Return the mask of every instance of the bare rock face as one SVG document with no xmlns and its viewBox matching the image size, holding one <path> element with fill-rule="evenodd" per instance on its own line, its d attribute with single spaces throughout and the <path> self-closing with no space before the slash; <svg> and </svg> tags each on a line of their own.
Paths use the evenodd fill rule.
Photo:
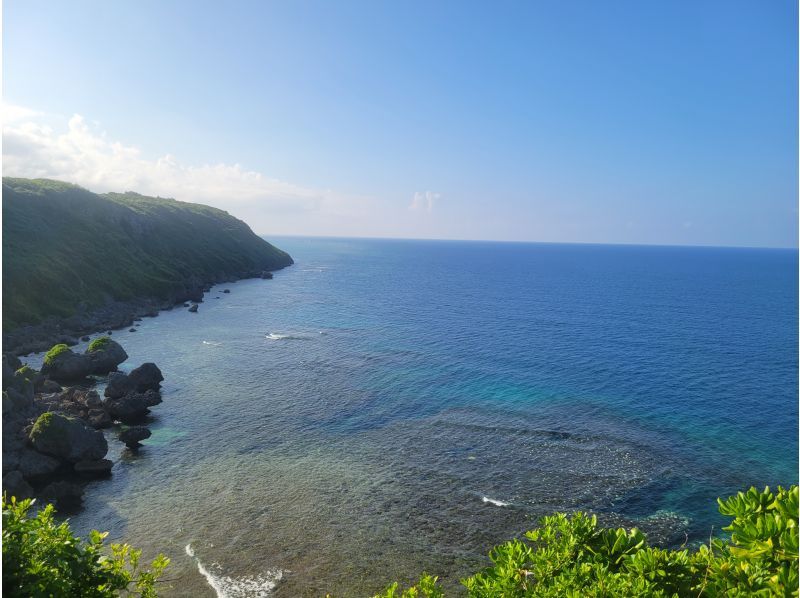
<svg viewBox="0 0 800 598">
<path fill-rule="evenodd" d="M 2 411 L 4 422 L 19 420 L 32 415 L 34 407 L 34 396 L 32 384 L 28 383 L 19 390 L 13 386 L 8 388 L 3 394 L 2 405 Z"/>
<path fill-rule="evenodd" d="M 44 499 L 55 503 L 59 506 L 72 506 L 80 503 L 83 496 L 83 487 L 78 484 L 62 480 L 54 482 L 48 485 L 41 491 L 41 495 Z"/>
<path fill-rule="evenodd" d="M 161 395 L 156 391 L 148 390 L 143 393 L 131 391 L 118 398 L 106 398 L 104 404 L 105 408 L 112 417 L 125 423 L 130 423 L 138 421 L 148 413 L 149 408 L 162 402 Z"/>
<path fill-rule="evenodd" d="M 159 368 L 153 363 L 147 362 L 132 370 L 128 375 L 128 379 L 132 389 L 138 392 L 144 392 L 148 390 L 158 391 L 161 383 L 164 378 Z"/>
<path fill-rule="evenodd" d="M 108 383 L 104 392 L 105 397 L 112 399 L 119 399 L 132 390 L 132 386 L 128 376 L 121 372 L 114 372 L 109 375 Z"/>
<path fill-rule="evenodd" d="M 15 470 L 3 475 L 2 482 L 2 489 L 9 496 L 14 496 L 19 499 L 28 498 L 33 497 L 33 489 L 25 480 L 22 474 L 17 470 Z"/>
<path fill-rule="evenodd" d="M 45 379 L 41 385 L 41 392 L 46 393 L 56 393 L 61 392 L 62 388 L 58 383 L 52 380 Z"/>
<path fill-rule="evenodd" d="M 38 452 L 54 457 L 61 461 L 72 463 L 80 461 L 94 461 L 104 458 L 108 450 L 107 442 L 102 433 L 87 426 L 83 421 L 50 412 L 46 412 L 39 416 L 28 435 L 32 445 Z"/>
<path fill-rule="evenodd" d="M 59 468 L 61 464 L 58 459 L 38 452 L 30 449 L 24 449 L 21 454 L 19 459 L 18 468 L 20 472 L 26 480 L 34 480 L 48 477 L 54 474 Z"/>
<path fill-rule="evenodd" d="M 151 431 L 144 426 L 132 426 L 122 430 L 119 434 L 119 439 L 129 448 L 134 449 L 140 446 L 140 441 L 147 439 L 151 436 Z"/>
<path fill-rule="evenodd" d="M 13 377 L 15 372 L 22 367 L 23 367 L 21 361 L 15 355 L 9 354 L 2 354 L 2 386 L 4 390 L 12 383 Z"/>
<path fill-rule="evenodd" d="M 93 461 L 80 461 L 74 464 L 74 471 L 78 474 L 88 477 L 102 477 L 110 475 L 113 462 L 107 459 L 101 459 Z"/>
</svg>

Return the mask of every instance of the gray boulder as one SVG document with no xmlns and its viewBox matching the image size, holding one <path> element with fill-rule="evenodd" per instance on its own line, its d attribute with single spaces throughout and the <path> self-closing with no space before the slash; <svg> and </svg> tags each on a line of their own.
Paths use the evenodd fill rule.
<svg viewBox="0 0 800 598">
<path fill-rule="evenodd" d="M 14 372 L 21 368 L 23 364 L 19 358 L 13 354 L 7 353 L 2 355 L 5 360 Z"/>
<path fill-rule="evenodd" d="M 26 482 L 21 472 L 15 470 L 3 475 L 2 482 L 2 489 L 9 497 L 13 496 L 19 499 L 25 498 L 29 498 L 33 496 L 33 490 L 30 485 Z"/>
<path fill-rule="evenodd" d="M 111 427 L 113 424 L 113 420 L 108 412 L 104 408 L 92 409 L 88 411 L 87 420 L 90 426 L 96 429 L 101 429 Z"/>
<path fill-rule="evenodd" d="M 14 373 L 23 366 L 20 361 L 16 356 L 9 354 L 2 354 L 2 388 L 5 390 L 13 382 Z"/>
<path fill-rule="evenodd" d="M 46 354 L 42 368 L 41 373 L 50 378 L 57 381 L 69 381 L 83 379 L 93 373 L 94 367 L 92 361 L 88 356 L 75 353 L 64 344 L 60 344 L 55 346 Z"/>
<path fill-rule="evenodd" d="M 19 458 L 18 469 L 26 480 L 34 480 L 38 478 L 45 478 L 55 473 L 60 468 L 60 462 L 54 458 L 26 448 L 21 453 Z"/>
<path fill-rule="evenodd" d="M 12 471 L 18 468 L 20 456 L 20 450 L 14 450 L 12 447 L 8 450 L 4 447 L 2 454 L 2 470 L 4 474 Z"/>
<path fill-rule="evenodd" d="M 79 503 L 82 499 L 83 493 L 83 487 L 77 484 L 65 481 L 56 481 L 45 487 L 41 492 L 42 497 L 48 501 L 63 505 L 71 505 Z"/>
<path fill-rule="evenodd" d="M 128 380 L 133 389 L 139 392 L 144 392 L 148 390 L 158 390 L 162 381 L 164 380 L 162 373 L 158 367 L 153 363 L 148 362 L 132 370 L 128 375 Z"/>
<path fill-rule="evenodd" d="M 140 446 L 139 442 L 146 439 L 151 436 L 151 432 L 146 426 L 133 426 L 126 428 L 119 433 L 119 439 L 129 448 L 134 449 Z"/>
<path fill-rule="evenodd" d="M 101 375 L 117 370 L 117 366 L 126 360 L 129 357 L 120 344 L 107 337 L 102 337 L 92 342 L 87 349 L 85 355 L 89 358 L 92 368 L 90 373 Z"/>
<path fill-rule="evenodd" d="M 16 419 L 23 418 L 32 414 L 34 407 L 34 396 L 32 384 L 28 384 L 20 391 L 10 386 L 3 394 L 2 403 L 2 410 L 3 418 Z"/>
<path fill-rule="evenodd" d="M 41 383 L 40 388 L 42 393 L 57 393 L 62 391 L 62 387 L 56 382 L 52 380 L 46 379 Z"/>
<path fill-rule="evenodd" d="M 104 402 L 104 406 L 112 418 L 119 420 L 125 423 L 134 422 L 140 419 L 149 412 L 149 408 L 162 402 L 161 395 L 156 391 L 148 390 L 144 393 L 130 392 L 119 398 L 106 398 Z"/>
<path fill-rule="evenodd" d="M 108 383 L 104 391 L 105 396 L 112 399 L 117 399 L 122 397 L 129 392 L 133 388 L 128 376 L 121 372 L 112 372 L 108 378 Z"/>
<path fill-rule="evenodd" d="M 60 460 L 73 463 L 86 460 L 96 460 L 104 458 L 108 450 L 107 442 L 102 433 L 87 426 L 81 420 L 64 416 L 51 412 L 46 412 L 37 419 L 29 434 L 29 439 L 32 445 L 38 452 L 55 457 Z"/>
<path fill-rule="evenodd" d="M 188 310 L 189 312 L 196 313 L 198 310 L 198 306 L 197 304 L 193 304 Z"/>
</svg>

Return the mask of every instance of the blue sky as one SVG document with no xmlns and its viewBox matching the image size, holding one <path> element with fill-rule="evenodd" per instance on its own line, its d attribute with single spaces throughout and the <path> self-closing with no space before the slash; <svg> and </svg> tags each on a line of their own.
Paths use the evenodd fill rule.
<svg viewBox="0 0 800 598">
<path fill-rule="evenodd" d="M 767 246 L 797 246 L 797 10 L 794 1 L 713 2 L 299 2 L 57 1 L 7 0 L 3 3 L 4 175 L 64 177 L 97 191 L 128 189 L 217 205 L 246 220 L 259 233 L 553 241 Z"/>
</svg>

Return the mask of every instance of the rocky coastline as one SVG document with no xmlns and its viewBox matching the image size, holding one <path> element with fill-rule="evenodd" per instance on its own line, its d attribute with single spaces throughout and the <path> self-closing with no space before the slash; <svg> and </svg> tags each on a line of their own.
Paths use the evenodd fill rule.
<svg viewBox="0 0 800 598">
<path fill-rule="evenodd" d="M 3 334 L 3 353 L 18 356 L 48 350 L 56 344 L 62 343 L 74 347 L 85 336 L 99 332 L 128 329 L 144 317 L 157 317 L 160 311 L 183 306 L 189 302 L 196 304 L 202 302 L 204 294 L 217 284 L 251 278 L 272 279 L 275 268 L 271 270 L 258 270 L 241 272 L 234 274 L 220 274 L 212 280 L 189 285 L 164 299 L 145 297 L 127 301 L 116 301 L 110 300 L 102 307 L 95 309 L 87 309 L 85 305 L 79 305 L 74 315 L 64 318 L 51 317 L 40 323 L 21 326 Z"/>
<path fill-rule="evenodd" d="M 152 434 L 145 424 L 151 408 L 162 402 L 160 387 L 164 377 L 155 363 L 143 363 L 126 374 L 116 369 L 129 358 L 123 347 L 111 337 L 113 330 L 125 329 L 146 317 L 157 317 L 160 311 L 183 307 L 196 312 L 206 293 L 216 284 L 249 278 L 273 279 L 272 270 L 242 272 L 237 276 L 220 275 L 214 281 L 195 285 L 164 300 L 145 298 L 125 302 L 111 301 L 101 308 L 89 311 L 79 308 L 75 315 L 67 318 L 52 318 L 34 326 L 24 326 L 4 334 L 2 362 L 2 443 L 3 491 L 20 498 L 33 497 L 56 503 L 60 510 L 70 511 L 80 507 L 85 484 L 90 480 L 111 475 L 113 464 L 107 457 L 109 440 L 103 430 L 115 430 L 112 438 L 134 451 Z M 48 350 L 40 372 L 24 364 L 18 356 Z M 106 331 L 104 335 L 93 340 L 83 354 L 69 349 L 90 335 Z M 104 383 L 102 396 L 93 387 Z"/>
<path fill-rule="evenodd" d="M 48 352 L 40 372 L 24 364 L 10 353 L 2 356 L 3 409 L 2 413 L 3 433 L 2 451 L 3 473 L 3 490 L 19 498 L 37 497 L 69 510 L 80 505 L 85 483 L 92 479 L 111 475 L 113 464 L 107 457 L 108 441 L 102 430 L 115 428 L 117 439 L 135 452 L 140 441 L 150 436 L 150 431 L 142 423 L 152 407 L 162 402 L 160 386 L 164 376 L 154 363 L 145 363 L 124 374 L 116 368 L 129 357 L 120 344 L 105 336 L 95 339 L 84 353 L 75 353 L 64 344 L 56 344 Z M 93 386 L 104 380 L 107 384 L 102 399 Z"/>
</svg>

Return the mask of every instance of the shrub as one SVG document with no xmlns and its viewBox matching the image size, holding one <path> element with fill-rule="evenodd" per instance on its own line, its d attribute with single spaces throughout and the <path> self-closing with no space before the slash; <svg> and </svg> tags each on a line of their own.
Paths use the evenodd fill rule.
<svg viewBox="0 0 800 598">
<path fill-rule="evenodd" d="M 93 352 L 105 350 L 112 340 L 106 336 L 95 338 L 90 344 L 87 349 L 87 352 Z"/>
<path fill-rule="evenodd" d="M 53 505 L 48 505 L 34 516 L 29 513 L 33 500 L 18 501 L 12 496 L 9 501 L 4 494 L 2 502 L 3 523 L 2 536 L 3 568 L 3 593 L 9 596 L 78 596 L 90 598 L 116 596 L 123 592 L 148 598 L 157 596 L 154 584 L 170 561 L 162 554 L 155 558 L 148 569 L 140 569 L 141 551 L 132 549 L 128 544 L 110 544 L 110 555 L 103 544 L 107 533 L 93 532 L 83 541 L 73 535 L 67 522 L 55 523 Z"/>
<path fill-rule="evenodd" d="M 718 500 L 720 513 L 734 519 L 724 530 L 730 533 L 730 539 L 713 539 L 694 553 L 687 550 L 664 550 L 648 546 L 644 535 L 638 530 L 598 528 L 596 517 L 579 512 L 572 515 L 558 514 L 540 519 L 540 527 L 525 534 L 524 539 L 515 539 L 494 548 L 488 555 L 493 565 L 462 581 L 470 596 L 476 598 L 570 597 L 593 596 L 685 597 L 758 596 L 798 596 L 798 487 L 793 486 L 788 489 L 780 488 L 774 493 L 767 487 L 761 493 L 754 488 L 724 500 Z M 402 597 L 437 596 L 436 578 L 424 575 L 419 584 L 402 593 Z M 398 585 L 394 583 L 378 598 L 396 598 Z"/>
<path fill-rule="evenodd" d="M 50 364 L 60 355 L 65 352 L 70 351 L 69 347 L 65 344 L 61 343 L 54 346 L 47 352 L 44 358 L 44 364 Z"/>
</svg>

